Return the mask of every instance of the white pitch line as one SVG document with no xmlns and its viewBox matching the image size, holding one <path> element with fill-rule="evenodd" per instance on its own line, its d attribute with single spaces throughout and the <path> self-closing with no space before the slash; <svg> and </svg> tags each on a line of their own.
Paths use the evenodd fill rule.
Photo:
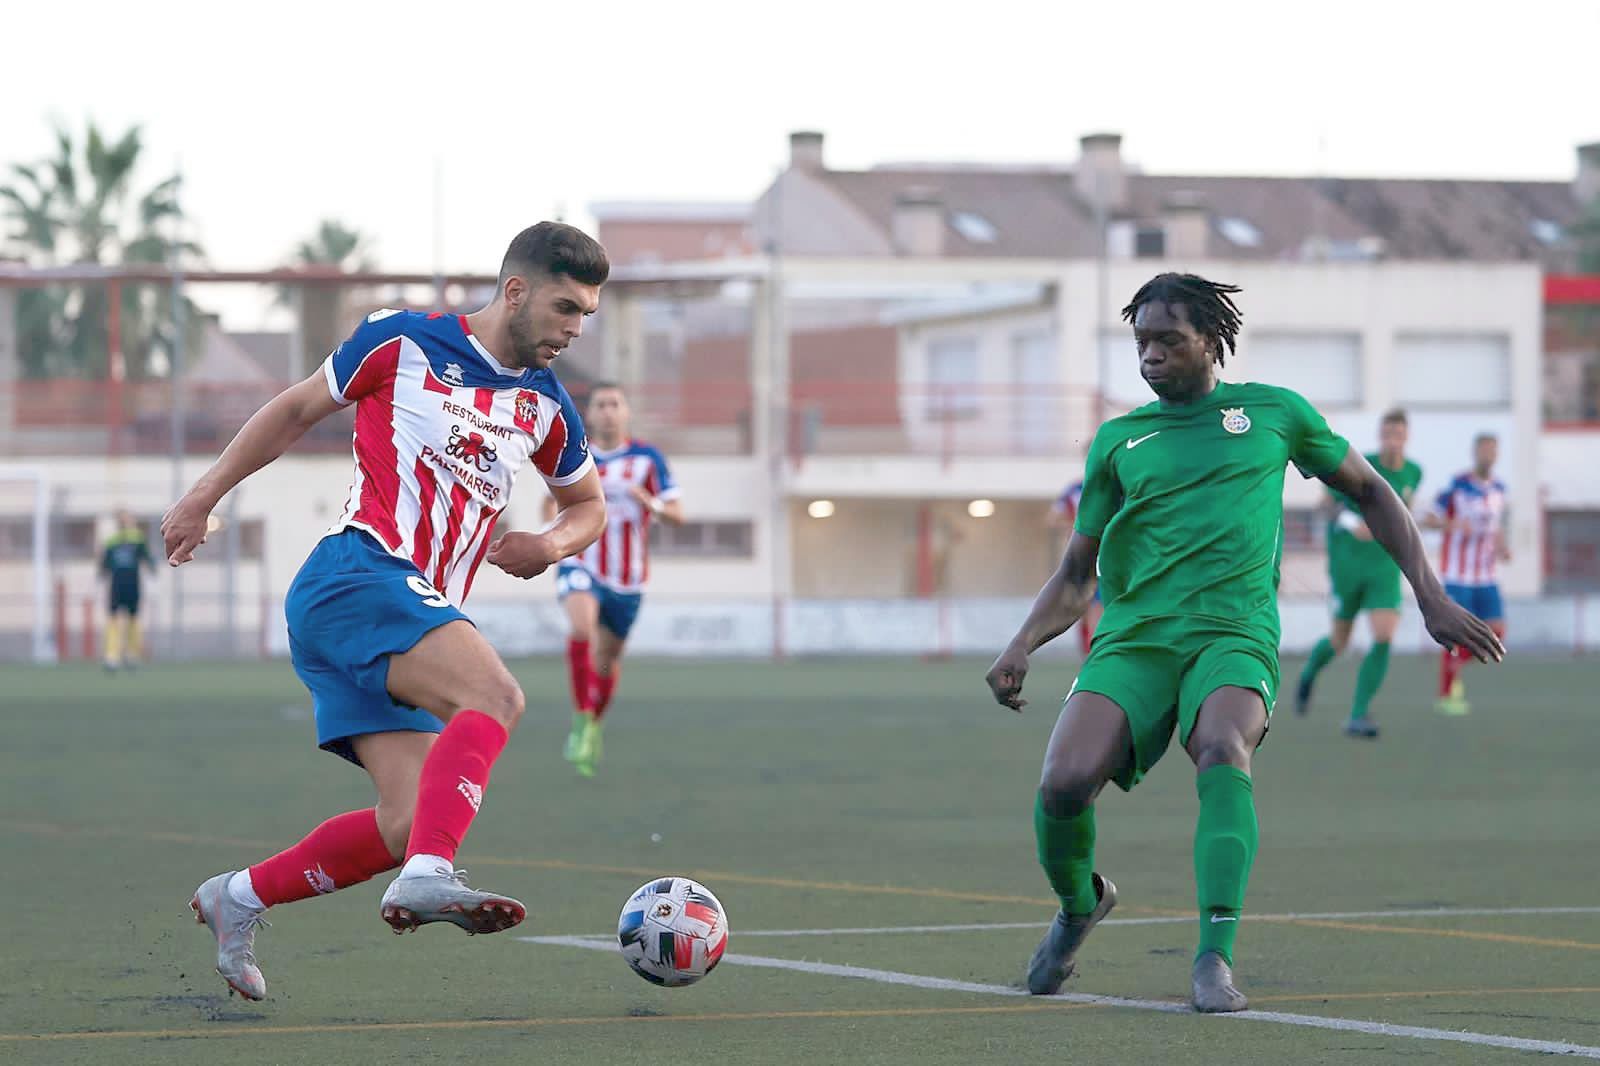
<svg viewBox="0 0 1600 1066">
<path fill-rule="evenodd" d="M 1310 920 L 1337 920 L 1389 918 L 1537 916 L 1582 914 L 1600 914 L 1600 905 L 1565 907 L 1477 908 L 1443 908 L 1306 913 L 1246 914 L 1246 921 L 1287 922 Z M 794 937 L 1000 931 L 1042 928 L 1047 919 L 1028 922 L 1011 922 L 840 928 L 739 930 L 740 937 Z M 1194 923 L 1197 916 L 1153 916 L 1101 920 L 1099 926 L 1143 926 Z M 611 934 L 571 934 L 581 938 L 607 938 Z"/>
<path fill-rule="evenodd" d="M 1463 1031 L 1457 1031 L 1273 1011 L 1249 1010 L 1217 1017 L 1359 1033 L 1378 1036 L 1401 1037 L 1600 1059 L 1600 1047 Z M 1009 986 L 962 981 L 853 966 L 729 953 L 723 961 L 733 964 L 866 980 L 892 985 L 1010 997 L 1029 996 L 1025 990 Z M 1077 993 L 1060 993 L 1037 999 L 1175 1014 L 1193 1013 L 1188 1004 L 1169 1001 L 1145 1000 Z M 616 950 L 612 940 L 553 936 L 517 938 L 528 943 L 606 951 Z"/>
</svg>

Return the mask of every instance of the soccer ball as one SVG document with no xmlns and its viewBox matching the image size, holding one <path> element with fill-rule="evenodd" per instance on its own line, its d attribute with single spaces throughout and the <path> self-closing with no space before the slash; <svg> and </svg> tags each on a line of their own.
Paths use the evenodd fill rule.
<svg viewBox="0 0 1600 1066">
<path fill-rule="evenodd" d="M 693 984 L 711 972 L 722 959 L 729 938 L 725 911 L 715 896 L 702 885 L 682 877 L 664 877 L 645 884 L 629 897 L 618 919 L 618 939 L 623 958 L 637 975 L 658 986 L 677 987 Z"/>
</svg>

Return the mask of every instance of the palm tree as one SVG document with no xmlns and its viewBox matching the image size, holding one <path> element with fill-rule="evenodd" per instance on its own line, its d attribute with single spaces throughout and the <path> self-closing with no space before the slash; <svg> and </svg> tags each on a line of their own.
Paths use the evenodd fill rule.
<svg viewBox="0 0 1600 1066">
<path fill-rule="evenodd" d="M 13 164 L 13 181 L 0 186 L 0 206 L 13 225 L 6 242 L 34 265 L 100 264 L 163 264 L 175 253 L 192 259 L 201 255 L 198 246 L 188 241 L 173 242 L 161 230 L 175 228 L 182 216 L 178 201 L 179 177 L 171 176 L 137 196 L 132 185 L 142 149 L 141 129 L 134 125 L 112 140 L 90 121 L 80 146 L 66 129 L 57 128 L 54 153 L 33 164 Z M 72 284 L 22 290 L 18 295 L 18 345 L 25 376 L 98 376 L 107 365 L 109 305 L 106 285 Z M 154 362 L 168 364 L 174 347 L 167 292 L 159 286 L 124 284 L 121 299 L 121 342 L 129 377 L 148 377 L 156 352 L 163 356 Z"/>
<path fill-rule="evenodd" d="M 302 340 L 306 352 L 316 359 L 332 350 L 348 333 L 351 323 L 346 321 L 355 294 L 343 286 L 334 284 L 307 284 L 293 287 L 285 286 L 279 292 L 279 302 L 298 307 Z M 309 238 L 298 242 L 293 254 L 293 265 L 303 267 L 326 267 L 345 273 L 363 273 L 373 269 L 368 238 L 363 233 L 336 220 L 324 219 Z"/>
</svg>

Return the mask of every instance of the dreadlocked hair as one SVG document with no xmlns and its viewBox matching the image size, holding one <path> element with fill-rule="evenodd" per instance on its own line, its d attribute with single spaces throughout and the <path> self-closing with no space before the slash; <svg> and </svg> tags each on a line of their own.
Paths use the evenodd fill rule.
<svg viewBox="0 0 1600 1066">
<path fill-rule="evenodd" d="M 1225 355 L 1234 353 L 1242 314 L 1230 296 L 1243 290 L 1238 286 L 1215 282 L 1193 274 L 1169 272 L 1157 275 L 1138 290 L 1131 301 L 1121 312 L 1121 317 L 1131 325 L 1140 307 L 1152 303 L 1185 305 L 1190 322 L 1201 335 L 1215 339 L 1217 343 L 1216 362 L 1220 365 L 1224 363 Z"/>
</svg>

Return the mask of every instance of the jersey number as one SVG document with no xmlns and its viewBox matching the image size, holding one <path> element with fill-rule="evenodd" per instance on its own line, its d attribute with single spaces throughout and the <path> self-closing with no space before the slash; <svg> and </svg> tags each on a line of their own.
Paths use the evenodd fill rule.
<svg viewBox="0 0 1600 1066">
<path fill-rule="evenodd" d="M 406 578 L 406 583 L 410 589 L 422 598 L 422 603 L 427 606 L 441 608 L 450 606 L 449 600 L 424 578 L 418 575 L 413 575 Z"/>
</svg>

